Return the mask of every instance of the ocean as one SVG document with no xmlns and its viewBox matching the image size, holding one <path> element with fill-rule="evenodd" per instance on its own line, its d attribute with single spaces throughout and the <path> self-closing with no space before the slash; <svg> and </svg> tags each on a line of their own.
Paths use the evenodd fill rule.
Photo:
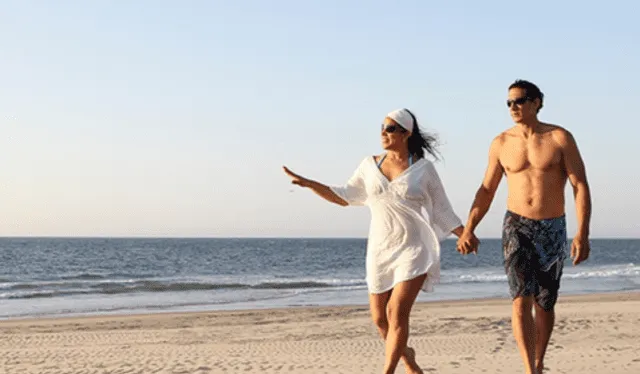
<svg viewBox="0 0 640 374">
<path fill-rule="evenodd" d="M 46 316 L 66 316 L 179 311 L 231 310 L 261 308 L 367 304 L 368 300 L 364 276 L 365 239 L 134 239 L 112 238 L 0 238 L 0 319 Z M 478 255 L 462 256 L 455 251 L 455 240 L 449 239 L 442 244 L 442 279 L 433 293 L 420 293 L 418 301 L 508 297 L 508 286 L 502 266 L 500 239 L 483 239 Z M 594 239 L 592 243 L 591 258 L 575 268 L 567 259 L 560 295 L 640 290 L 640 240 L 624 239 Z"/>
</svg>

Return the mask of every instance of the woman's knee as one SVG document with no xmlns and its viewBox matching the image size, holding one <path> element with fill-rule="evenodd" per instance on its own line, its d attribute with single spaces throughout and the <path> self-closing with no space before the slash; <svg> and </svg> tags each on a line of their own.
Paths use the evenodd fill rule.
<svg viewBox="0 0 640 374">
<path fill-rule="evenodd" d="M 377 313 L 371 316 L 374 323 L 378 328 L 382 330 L 386 330 L 387 329 L 389 324 L 388 323 L 387 316 L 383 313 Z"/>
<path fill-rule="evenodd" d="M 390 305 L 387 311 L 387 322 L 390 326 L 395 327 L 402 326 L 408 323 L 409 315 L 408 311 L 398 306 L 392 306 Z"/>
</svg>

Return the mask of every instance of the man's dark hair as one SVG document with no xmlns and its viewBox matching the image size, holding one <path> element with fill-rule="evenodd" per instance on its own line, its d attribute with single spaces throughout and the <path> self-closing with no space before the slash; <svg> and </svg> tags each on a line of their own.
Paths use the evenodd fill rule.
<svg viewBox="0 0 640 374">
<path fill-rule="evenodd" d="M 537 111 L 539 112 L 543 105 L 544 94 L 541 91 L 535 84 L 526 80 L 521 80 L 517 80 L 509 86 L 509 90 L 514 88 L 518 88 L 524 90 L 526 97 L 533 101 L 533 100 L 538 99 L 540 100 L 540 105 Z"/>
</svg>

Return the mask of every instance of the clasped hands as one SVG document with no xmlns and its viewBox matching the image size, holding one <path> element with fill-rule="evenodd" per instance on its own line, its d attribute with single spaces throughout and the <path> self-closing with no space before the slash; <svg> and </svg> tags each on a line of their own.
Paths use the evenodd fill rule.
<svg viewBox="0 0 640 374">
<path fill-rule="evenodd" d="M 477 253 L 478 248 L 480 241 L 473 232 L 469 232 L 465 230 L 459 237 L 456 248 L 458 252 L 464 255 L 472 253 Z"/>
</svg>

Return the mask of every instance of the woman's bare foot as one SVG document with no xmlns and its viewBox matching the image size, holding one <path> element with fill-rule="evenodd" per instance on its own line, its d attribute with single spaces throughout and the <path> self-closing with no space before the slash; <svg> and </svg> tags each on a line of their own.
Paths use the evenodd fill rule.
<svg viewBox="0 0 640 374">
<path fill-rule="evenodd" d="M 405 355 L 406 359 L 405 362 L 406 373 L 409 374 L 424 374 L 424 373 L 415 360 L 415 351 L 412 347 L 407 347 L 405 351 Z"/>
</svg>

